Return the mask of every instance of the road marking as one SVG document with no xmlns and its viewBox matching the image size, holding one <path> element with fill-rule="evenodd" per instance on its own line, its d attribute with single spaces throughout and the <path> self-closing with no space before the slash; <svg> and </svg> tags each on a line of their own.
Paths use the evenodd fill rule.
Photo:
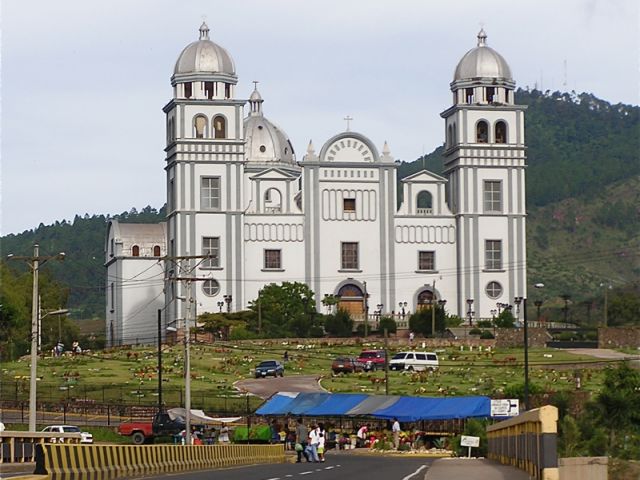
<svg viewBox="0 0 640 480">
<path fill-rule="evenodd" d="M 426 465 L 422 465 L 414 472 L 409 475 L 405 476 L 402 480 L 408 480 L 419 473 L 420 472 L 427 467 Z"/>
<path fill-rule="evenodd" d="M 330 470 L 336 467 L 332 466 L 328 466 L 324 468 L 326 469 L 324 470 Z"/>
<path fill-rule="evenodd" d="M 298 474 L 302 475 L 306 475 L 311 474 L 314 472 L 312 471 L 308 471 L 304 472 L 301 472 Z"/>
<path fill-rule="evenodd" d="M 266 480 L 280 480 L 280 477 L 274 477 L 272 478 Z"/>
</svg>

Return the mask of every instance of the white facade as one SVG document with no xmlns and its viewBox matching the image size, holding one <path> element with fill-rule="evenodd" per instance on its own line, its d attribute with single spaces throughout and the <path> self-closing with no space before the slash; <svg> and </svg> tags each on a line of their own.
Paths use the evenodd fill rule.
<svg viewBox="0 0 640 480">
<path fill-rule="evenodd" d="M 457 67 L 451 87 L 454 104 L 444 112 L 446 143 L 444 177 L 424 170 L 400 181 L 403 201 L 398 207 L 397 166 L 385 142 L 380 153 L 374 142 L 358 132 L 344 131 L 327 140 L 317 153 L 312 143 L 298 163 L 291 143 L 283 131 L 263 115 L 263 100 L 256 88 L 248 101 L 233 98 L 237 80 L 233 61 L 225 49 L 209 40 L 209 28 L 203 23 L 199 40 L 183 49 L 171 79 L 174 96 L 166 106 L 167 237 L 166 288 L 167 324 L 206 311 L 245 309 L 265 284 L 287 281 L 305 282 L 314 291 L 319 311 L 324 295 L 340 295 L 341 305 L 357 317 L 382 309 L 382 313 L 414 311 L 432 300 L 447 300 L 446 311 L 466 318 L 471 310 L 474 318 L 489 318 L 497 303 L 512 303 L 515 296 L 526 296 L 524 107 L 513 104 L 515 84 L 505 60 L 487 45 L 483 30 L 478 36 L 478 46 L 466 53 Z"/>
</svg>

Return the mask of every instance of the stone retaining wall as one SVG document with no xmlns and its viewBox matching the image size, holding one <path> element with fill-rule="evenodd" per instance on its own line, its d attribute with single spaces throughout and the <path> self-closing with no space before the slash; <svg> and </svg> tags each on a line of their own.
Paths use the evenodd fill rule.
<svg viewBox="0 0 640 480">
<path fill-rule="evenodd" d="M 598 328 L 598 348 L 636 348 L 640 347 L 640 328 L 636 327 L 607 327 L 607 328 Z"/>
</svg>

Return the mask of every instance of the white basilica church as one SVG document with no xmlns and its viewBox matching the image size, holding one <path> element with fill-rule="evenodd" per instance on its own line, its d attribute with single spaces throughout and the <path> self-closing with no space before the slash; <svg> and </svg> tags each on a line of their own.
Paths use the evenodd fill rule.
<svg viewBox="0 0 640 480">
<path fill-rule="evenodd" d="M 247 101 L 234 95 L 238 80 L 233 59 L 224 48 L 210 40 L 209 29 L 205 23 L 199 29 L 199 39 L 185 47 L 177 60 L 171 80 L 173 96 L 163 109 L 166 116 L 166 162 L 167 220 L 159 225 L 109 223 L 106 245 L 107 293 L 106 320 L 107 340 L 110 345 L 128 344 L 155 336 L 157 310 L 164 309 L 163 326 L 176 325 L 201 313 L 245 309 L 266 283 L 305 282 L 315 294 L 317 311 L 325 311 L 321 301 L 327 294 L 339 297 L 339 305 L 357 319 L 369 314 L 409 313 L 435 301 L 446 302 L 446 312 L 473 319 L 490 317 L 497 304 L 513 302 L 514 297 L 526 297 L 525 172 L 524 106 L 514 105 L 514 80 L 505 58 L 487 45 L 485 31 L 478 33 L 477 44 L 458 62 L 451 85 L 452 105 L 442 113 L 446 134 L 443 176 L 424 170 L 401 180 L 403 202 L 398 206 L 397 168 L 388 146 L 348 129 L 326 140 L 318 150 L 311 142 L 300 160 L 285 132 L 265 116 L 262 97 L 256 88 Z"/>
</svg>

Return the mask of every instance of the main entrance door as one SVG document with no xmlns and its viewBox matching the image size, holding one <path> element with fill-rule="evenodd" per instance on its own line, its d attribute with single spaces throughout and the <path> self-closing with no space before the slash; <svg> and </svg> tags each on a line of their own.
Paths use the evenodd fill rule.
<svg viewBox="0 0 640 480">
<path fill-rule="evenodd" d="M 427 309 L 431 307 L 431 303 L 434 299 L 433 291 L 429 290 L 424 290 L 418 295 L 417 304 L 417 311 L 420 311 L 424 309 Z"/>
<path fill-rule="evenodd" d="M 338 304 L 338 308 L 346 311 L 350 314 L 352 318 L 357 319 L 362 317 L 364 313 L 364 295 L 362 290 L 357 285 L 351 284 L 346 284 L 341 287 L 337 294 L 340 299 Z"/>
</svg>

